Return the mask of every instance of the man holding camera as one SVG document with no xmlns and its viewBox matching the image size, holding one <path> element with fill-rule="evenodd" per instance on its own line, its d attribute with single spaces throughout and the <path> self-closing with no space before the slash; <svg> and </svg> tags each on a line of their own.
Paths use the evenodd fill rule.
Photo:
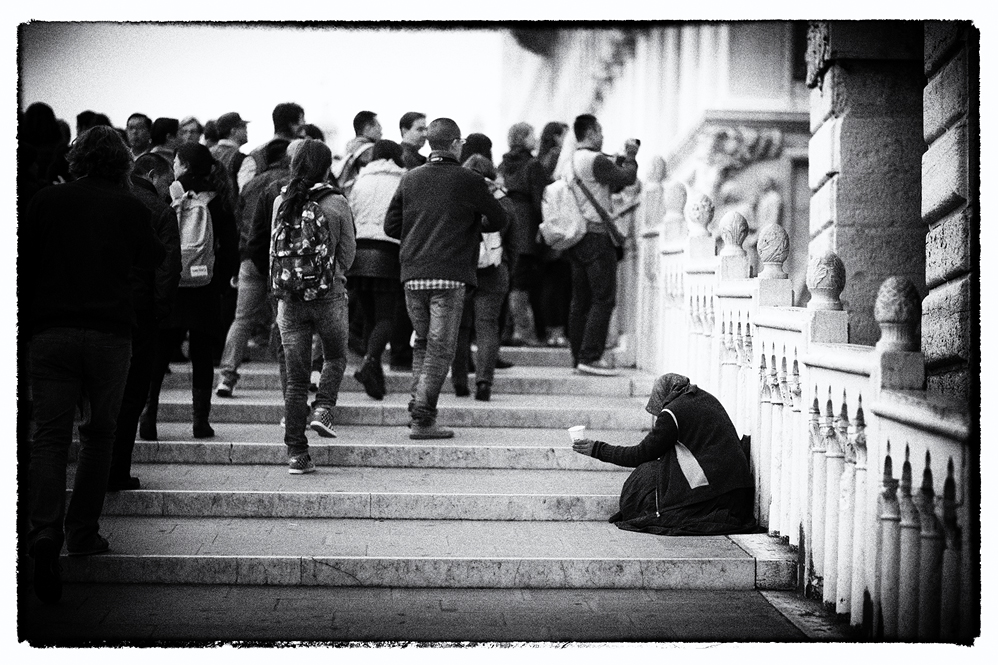
<svg viewBox="0 0 998 665">
<path fill-rule="evenodd" d="M 614 376 L 613 363 L 603 358 L 611 316 L 614 308 L 617 288 L 617 250 L 622 241 L 609 218 L 612 214 L 611 195 L 636 182 L 637 168 L 636 156 L 640 142 L 631 138 L 624 145 L 625 154 L 612 157 L 602 153 L 603 136 L 601 125 L 593 115 L 583 114 L 575 118 L 573 130 L 578 144 L 572 159 L 573 169 L 584 195 L 577 198 L 587 225 L 586 235 L 567 252 L 572 268 L 572 298 L 569 315 L 569 335 L 573 359 L 577 372 L 599 376 Z"/>
</svg>

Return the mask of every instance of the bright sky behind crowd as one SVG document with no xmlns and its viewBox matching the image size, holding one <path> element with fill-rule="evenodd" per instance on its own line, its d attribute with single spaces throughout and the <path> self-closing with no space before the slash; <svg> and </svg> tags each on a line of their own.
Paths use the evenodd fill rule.
<svg viewBox="0 0 998 665">
<path fill-rule="evenodd" d="M 273 136 L 271 113 L 277 103 L 292 101 L 304 106 L 307 121 L 322 129 L 335 152 L 353 135 L 352 119 L 360 109 L 378 112 L 384 138 L 399 141 L 398 118 L 409 110 L 425 112 L 430 120 L 443 115 L 455 119 L 465 134 L 478 131 L 490 135 L 501 156 L 507 126 L 516 120 L 500 119 L 502 33 L 494 30 L 379 30 L 339 27 L 254 26 L 250 24 L 72 23 L 37 22 L 25 25 L 20 46 L 20 109 L 39 101 L 51 105 L 57 117 L 66 120 L 75 134 L 75 115 L 87 109 L 107 114 L 116 127 L 124 128 L 128 115 L 138 111 L 152 118 L 195 116 L 202 122 L 233 110 L 249 121 L 247 150 Z"/>
</svg>

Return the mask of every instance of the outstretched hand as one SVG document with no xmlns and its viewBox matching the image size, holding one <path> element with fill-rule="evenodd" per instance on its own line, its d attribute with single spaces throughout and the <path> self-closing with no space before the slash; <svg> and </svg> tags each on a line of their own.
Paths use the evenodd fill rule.
<svg viewBox="0 0 998 665">
<path fill-rule="evenodd" d="M 575 452 L 588 456 L 592 456 L 594 445 L 594 441 L 587 439 L 580 439 L 572 443 L 572 447 Z"/>
</svg>

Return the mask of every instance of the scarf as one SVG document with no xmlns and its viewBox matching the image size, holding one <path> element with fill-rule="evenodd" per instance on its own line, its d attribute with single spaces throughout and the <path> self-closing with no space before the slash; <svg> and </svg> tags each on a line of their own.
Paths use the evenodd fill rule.
<svg viewBox="0 0 998 665">
<path fill-rule="evenodd" d="M 698 389 L 696 385 L 692 383 L 688 377 L 673 373 L 661 375 L 656 381 L 645 409 L 653 416 L 657 416 L 661 413 L 665 406 L 683 394 L 695 394 Z"/>
</svg>

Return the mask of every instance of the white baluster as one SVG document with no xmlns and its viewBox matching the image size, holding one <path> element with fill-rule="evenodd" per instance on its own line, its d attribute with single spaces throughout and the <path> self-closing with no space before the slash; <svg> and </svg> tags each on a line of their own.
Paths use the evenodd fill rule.
<svg viewBox="0 0 998 665">
<path fill-rule="evenodd" d="M 825 560 L 825 524 L 826 520 L 825 507 L 827 478 L 826 465 L 826 448 L 828 439 L 835 437 L 832 422 L 831 391 L 829 387 L 829 398 L 827 404 L 826 414 L 820 430 L 820 435 L 813 440 L 811 450 L 812 454 L 811 541 L 811 545 L 813 576 L 822 577 Z"/>
<path fill-rule="evenodd" d="M 780 532 L 783 537 L 789 537 L 792 530 L 790 511 L 793 471 L 792 463 L 793 443 L 793 405 L 790 387 L 790 381 L 787 371 L 787 361 L 786 348 L 784 347 L 780 366 L 779 387 L 783 405 L 782 412 L 782 457 L 780 483 Z"/>
<path fill-rule="evenodd" d="M 898 489 L 898 481 L 893 476 L 890 444 L 888 440 L 884 466 L 883 491 L 879 499 L 878 511 L 880 522 L 880 562 L 878 579 L 879 585 L 880 608 L 883 630 L 883 638 L 889 640 L 896 639 L 898 635 L 899 593 L 900 509 L 897 493 Z"/>
<path fill-rule="evenodd" d="M 841 477 L 844 466 L 844 454 L 842 441 L 836 427 L 830 427 L 827 432 L 826 451 L 825 545 L 825 558 L 823 568 L 823 602 L 835 605 L 837 593 L 839 501 L 839 492 Z M 845 412 L 845 396 L 843 395 L 842 410 L 837 420 L 837 425 L 841 424 L 843 416 L 848 423 L 848 418 Z M 831 419 L 831 400 L 828 401 L 829 419 Z"/>
<path fill-rule="evenodd" d="M 945 642 L 953 642 L 959 639 L 960 601 L 960 574 L 962 533 L 957 521 L 956 502 L 956 483 L 954 475 L 954 463 L 951 457 L 947 465 L 947 477 L 944 484 L 943 503 L 943 527 L 945 535 L 945 549 L 943 555 L 940 610 L 940 628 L 939 639 Z"/>
<path fill-rule="evenodd" d="M 933 642 L 938 640 L 940 628 L 941 581 L 942 569 L 943 537 L 942 525 L 935 512 L 935 497 L 930 455 L 927 450 L 921 490 L 917 504 L 921 519 L 921 548 L 919 562 L 920 566 L 919 613 L 918 640 Z"/>
<path fill-rule="evenodd" d="M 783 450 L 784 446 L 783 417 L 784 402 L 781 387 L 780 373 L 783 372 L 783 383 L 785 383 L 785 367 L 778 371 L 778 363 L 774 344 L 771 356 L 770 385 L 771 418 L 770 451 L 769 455 L 771 484 L 770 489 L 769 534 L 773 536 L 781 534 L 781 511 Z"/>
<path fill-rule="evenodd" d="M 910 461 L 910 449 L 906 446 L 905 461 L 903 465 L 899 496 L 900 516 L 899 608 L 898 619 L 898 638 L 905 641 L 917 639 L 918 621 L 918 612 L 920 540 L 920 519 L 917 508 L 912 497 L 912 471 Z"/>
<path fill-rule="evenodd" d="M 789 535 L 791 545 L 797 547 L 803 547 L 802 531 L 803 517 L 802 506 L 807 490 L 807 466 L 809 462 L 809 447 L 805 437 L 805 426 L 802 413 L 802 387 L 800 381 L 798 362 L 795 357 L 792 367 L 790 391 L 792 403 L 791 445 L 793 452 L 790 504 L 791 527 Z"/>
<path fill-rule="evenodd" d="M 851 609 L 854 515 L 856 508 L 855 497 L 856 456 L 854 443 L 842 429 L 847 428 L 849 423 L 845 412 L 845 420 L 840 419 L 839 435 L 844 438 L 844 466 L 840 477 L 839 500 L 839 530 L 838 534 L 836 613 L 842 615 L 847 615 Z"/>
<path fill-rule="evenodd" d="M 771 384 L 769 378 L 765 349 L 761 355 L 760 377 L 761 385 L 759 407 L 759 433 L 760 437 L 758 449 L 758 488 L 759 520 L 760 526 L 769 527 L 769 512 L 771 496 L 771 460 L 770 456 L 771 448 L 772 424 Z"/>
<path fill-rule="evenodd" d="M 867 451 L 864 413 L 862 407 L 862 395 L 858 400 L 858 407 L 854 427 L 853 442 L 856 456 L 855 467 L 855 501 L 853 535 L 852 579 L 850 612 L 850 625 L 857 627 L 862 625 L 864 617 L 864 592 L 867 587 L 866 572 L 867 528 L 866 521 L 867 509 Z"/>
</svg>

